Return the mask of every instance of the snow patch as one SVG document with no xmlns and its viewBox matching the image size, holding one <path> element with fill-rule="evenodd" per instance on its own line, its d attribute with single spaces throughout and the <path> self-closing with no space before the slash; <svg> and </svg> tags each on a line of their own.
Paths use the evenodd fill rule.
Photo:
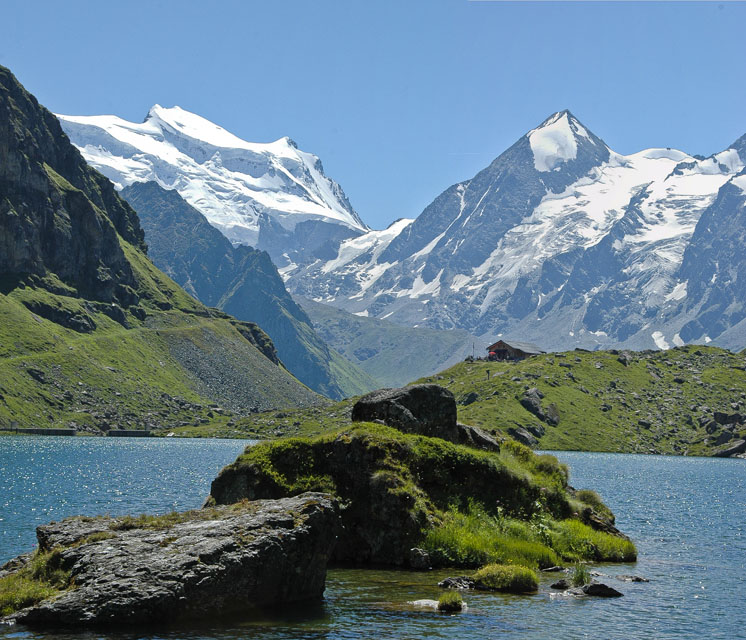
<svg viewBox="0 0 746 640">
<path fill-rule="evenodd" d="M 670 348 L 669 344 L 666 340 L 663 333 L 659 331 L 656 331 L 651 334 L 651 336 L 658 349 L 665 350 Z"/>
<path fill-rule="evenodd" d="M 575 137 L 570 125 L 567 113 L 555 115 L 554 119 L 527 134 L 534 157 L 534 166 L 537 171 L 546 172 L 558 169 L 561 164 L 569 160 L 575 159 L 577 155 L 577 145 Z"/>
<path fill-rule="evenodd" d="M 670 293 L 663 299 L 667 302 L 672 301 L 677 301 L 682 299 L 687 296 L 687 287 L 688 281 L 684 281 L 684 282 L 677 284 Z M 675 337 L 674 340 L 675 343 Z"/>
<path fill-rule="evenodd" d="M 674 345 L 680 347 L 685 345 L 685 344 L 684 340 L 680 337 L 679 332 L 674 335 L 672 342 L 673 341 Z"/>
</svg>

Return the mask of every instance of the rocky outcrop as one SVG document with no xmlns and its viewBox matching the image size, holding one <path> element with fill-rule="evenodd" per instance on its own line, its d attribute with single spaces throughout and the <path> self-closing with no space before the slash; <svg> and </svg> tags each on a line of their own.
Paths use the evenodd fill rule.
<svg viewBox="0 0 746 640">
<path fill-rule="evenodd" d="M 455 398 L 451 392 L 443 387 L 433 384 L 421 384 L 395 389 L 381 389 L 368 394 L 358 400 L 353 407 L 351 416 L 353 421 L 377 421 L 406 433 L 436 437 L 452 442 L 490 451 L 500 451 L 500 444 L 494 437 L 482 429 L 456 422 L 457 408 Z"/>
<path fill-rule="evenodd" d="M 403 432 L 440 438 L 453 442 L 459 442 L 459 431 L 457 425 L 457 408 L 455 399 L 452 393 L 439 385 L 431 384 L 411 385 L 398 389 L 382 389 L 366 395 L 357 401 L 352 408 L 352 421 L 380 421 Z"/>
<path fill-rule="evenodd" d="M 421 545 L 423 532 L 437 525 L 443 511 L 455 504 L 479 503 L 490 509 L 497 503 L 511 513 L 518 513 L 541 498 L 556 517 L 570 517 L 571 508 L 564 493 L 555 489 L 546 490 L 527 475 L 513 473 L 500 463 L 498 456 L 433 438 L 403 434 L 387 426 L 359 424 L 309 440 L 301 438 L 262 443 L 250 448 L 232 464 L 224 468 L 211 485 L 211 500 L 218 504 L 231 504 L 243 499 L 276 498 L 310 489 L 331 491 L 340 497 L 342 529 L 334 553 L 334 560 L 357 565 L 377 564 L 410 565 L 410 550 Z"/>
<path fill-rule="evenodd" d="M 249 607 L 320 598 L 324 592 L 327 561 L 335 543 L 338 520 L 336 503 L 326 494 L 307 493 L 291 498 L 242 503 L 181 514 L 132 518 L 72 518 L 37 529 L 40 551 L 57 549 L 59 566 L 70 574 L 69 588 L 59 596 L 18 612 L 6 619 L 31 626 L 68 626 L 135 625 L 208 618 L 246 611 Z"/>
<path fill-rule="evenodd" d="M 89 299 L 118 302 L 126 307 L 138 303 L 133 287 L 137 286 L 133 272 L 119 241 L 119 237 L 145 251 L 142 231 L 134 210 L 117 195 L 111 182 L 90 167 L 65 136 L 56 117 L 37 102 L 5 67 L 0 68 L 0 194 L 0 272 L 15 277 L 44 276 L 51 271 L 64 283 Z"/>
<path fill-rule="evenodd" d="M 520 404 L 528 411 L 536 417 L 550 425 L 555 426 L 559 423 L 560 416 L 556 406 L 552 404 L 545 408 L 542 405 L 541 401 L 545 396 L 538 388 L 534 387 L 524 392 L 523 396 L 519 400 Z"/>
</svg>

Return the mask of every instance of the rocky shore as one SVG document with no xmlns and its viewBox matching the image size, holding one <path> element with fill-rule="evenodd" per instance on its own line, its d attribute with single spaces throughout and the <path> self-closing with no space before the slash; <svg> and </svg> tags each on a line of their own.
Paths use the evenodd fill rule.
<svg viewBox="0 0 746 640">
<path fill-rule="evenodd" d="M 37 528 L 38 551 L 63 579 L 59 594 L 7 616 L 2 622 L 41 627 L 131 626 L 141 624 L 159 624 L 242 613 L 256 606 L 321 598 L 325 585 L 327 563 L 336 540 L 338 517 L 336 502 L 325 494 L 307 493 L 280 500 L 264 500 L 162 516 L 71 518 Z M 25 572 L 35 558 L 26 554 L 0 569 L 0 576 Z"/>
</svg>

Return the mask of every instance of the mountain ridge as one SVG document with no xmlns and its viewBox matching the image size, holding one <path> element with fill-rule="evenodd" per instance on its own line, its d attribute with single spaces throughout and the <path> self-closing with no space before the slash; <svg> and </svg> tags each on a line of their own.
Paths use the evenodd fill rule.
<svg viewBox="0 0 746 640">
<path fill-rule="evenodd" d="M 270 336 L 284 365 L 302 382 L 318 393 L 334 399 L 361 394 L 379 386 L 377 382 L 333 352 L 315 332 L 307 315 L 288 294 L 281 278 L 267 253 L 244 245 L 233 246 L 204 216 L 185 201 L 176 190 L 166 190 L 154 182 L 136 182 L 124 188 L 120 193 L 137 211 L 146 234 L 152 260 L 195 298 L 207 305 L 216 307 L 239 319 L 256 323 Z"/>
</svg>

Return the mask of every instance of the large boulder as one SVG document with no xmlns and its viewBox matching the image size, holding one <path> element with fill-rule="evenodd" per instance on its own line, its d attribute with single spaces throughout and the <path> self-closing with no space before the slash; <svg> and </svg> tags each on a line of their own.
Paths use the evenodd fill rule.
<svg viewBox="0 0 746 640">
<path fill-rule="evenodd" d="M 335 501 L 326 494 L 308 493 L 289 498 L 242 503 L 160 518 L 72 518 L 38 528 L 39 550 L 56 550 L 59 568 L 70 573 L 70 588 L 60 595 L 15 613 L 6 620 L 33 626 L 85 626 L 149 624 L 208 618 L 247 611 L 249 607 L 321 598 L 325 587 L 326 567 L 335 542 L 339 518 Z"/>
<path fill-rule="evenodd" d="M 453 442 L 459 442 L 459 431 L 457 425 L 457 408 L 455 398 L 449 390 L 434 384 L 421 384 L 395 389 L 382 389 L 368 394 L 359 399 L 352 408 L 352 421 L 380 421 L 403 432 L 440 438 Z"/>
</svg>

